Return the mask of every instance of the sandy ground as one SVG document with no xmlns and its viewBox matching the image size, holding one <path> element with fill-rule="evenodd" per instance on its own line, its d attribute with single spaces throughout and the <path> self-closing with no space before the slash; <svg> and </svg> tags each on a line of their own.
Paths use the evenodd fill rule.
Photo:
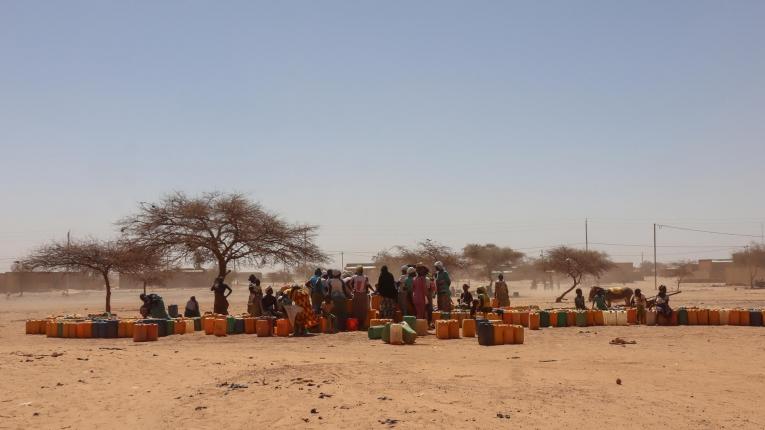
<svg viewBox="0 0 765 430">
<path fill-rule="evenodd" d="M 98 311 L 104 306 L 102 293 L 90 292 L 67 296 L 34 294 L 0 300 L 0 429 L 79 429 L 106 426 L 114 428 L 242 428 L 252 425 L 269 428 L 549 428 L 558 426 L 636 428 L 663 426 L 674 428 L 765 428 L 765 411 L 762 407 L 765 327 L 631 327 L 555 328 L 526 332 L 526 344 L 480 348 L 475 338 L 441 341 L 432 336 L 420 337 L 414 346 L 392 346 L 368 340 L 365 333 L 345 333 L 304 338 L 260 338 L 244 335 L 217 338 L 200 334 L 167 337 L 152 343 L 135 343 L 126 339 L 60 339 L 24 335 L 24 320 L 59 313 Z M 765 307 L 765 291 L 688 284 L 673 300 L 673 305 Z M 513 304 L 550 304 L 553 294 L 519 284 L 511 287 L 521 295 Z M 137 315 L 137 291 L 116 291 L 113 298 L 114 310 L 121 315 Z M 195 293 L 206 310 L 211 304 L 206 291 L 158 291 L 169 303 L 183 304 L 188 296 Z M 232 312 L 245 310 L 246 289 L 238 288 L 232 298 Z M 615 346 L 608 343 L 616 336 L 637 341 L 637 345 Z M 639 286 L 652 293 L 653 280 Z"/>
</svg>

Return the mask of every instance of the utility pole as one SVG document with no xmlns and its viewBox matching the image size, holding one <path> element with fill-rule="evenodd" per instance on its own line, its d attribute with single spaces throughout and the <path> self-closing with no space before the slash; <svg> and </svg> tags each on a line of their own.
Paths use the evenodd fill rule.
<svg viewBox="0 0 765 430">
<path fill-rule="evenodd" d="M 587 252 L 589 250 L 588 231 L 588 220 L 586 217 L 585 222 L 585 234 L 586 248 Z"/>
<path fill-rule="evenodd" d="M 657 276 L 657 256 L 656 235 L 657 226 L 655 222 L 653 225 L 653 240 L 654 262 L 654 277 L 655 291 L 658 287 Z"/>
<path fill-rule="evenodd" d="M 344 262 L 344 252 L 342 251 L 340 252 L 341 258 L 341 272 L 344 271 L 345 267 Z"/>
<path fill-rule="evenodd" d="M 67 295 L 69 293 L 70 283 L 70 270 L 68 266 L 65 273 L 65 283 L 66 291 Z M 71 230 L 67 230 L 67 249 L 71 248 L 70 247 L 70 236 Z"/>
</svg>

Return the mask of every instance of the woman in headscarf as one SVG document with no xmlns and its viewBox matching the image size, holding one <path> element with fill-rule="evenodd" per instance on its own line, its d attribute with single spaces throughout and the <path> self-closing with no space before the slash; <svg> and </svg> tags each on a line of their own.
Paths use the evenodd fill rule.
<svg viewBox="0 0 765 430">
<path fill-rule="evenodd" d="M 414 315 L 414 305 L 412 305 L 412 283 L 415 274 L 414 267 L 405 266 L 401 266 L 401 275 L 398 279 L 398 309 L 401 311 L 401 315 Z"/>
<path fill-rule="evenodd" d="M 251 316 L 256 317 L 262 316 L 263 312 L 262 311 L 261 303 L 263 296 L 263 292 L 261 288 L 261 281 L 253 274 L 251 274 L 248 279 L 250 283 L 249 288 L 250 294 L 249 294 L 247 311 Z"/>
<path fill-rule="evenodd" d="M 317 325 L 318 321 L 312 309 L 310 296 L 308 292 L 299 286 L 293 286 L 288 293 L 289 297 L 294 305 L 299 307 L 303 310 L 296 314 L 293 330 L 294 336 L 303 336 L 307 334 L 308 329 Z"/>
<path fill-rule="evenodd" d="M 363 273 L 363 267 L 359 266 L 356 270 L 355 276 L 351 277 L 349 284 L 350 284 L 353 292 L 353 316 L 357 319 L 359 329 L 366 329 L 367 323 L 366 323 L 369 307 L 369 291 L 373 290 L 368 279 Z"/>
<path fill-rule="evenodd" d="M 416 312 L 417 319 L 428 319 L 427 308 L 428 303 L 432 302 L 431 293 L 431 282 L 427 275 L 428 271 L 423 265 L 418 264 L 416 271 L 417 275 L 413 282 L 413 301 Z"/>
<path fill-rule="evenodd" d="M 395 280 L 393 276 L 389 271 L 387 266 L 382 266 L 378 280 L 378 292 L 382 298 L 380 305 L 380 317 L 386 319 L 391 319 L 395 316 L 397 293 Z"/>
<path fill-rule="evenodd" d="M 437 302 L 439 311 L 443 311 L 450 312 L 452 308 L 451 295 L 451 279 L 443 264 L 438 260 L 434 265 L 436 269 L 435 281 L 437 293 Z"/>
<path fill-rule="evenodd" d="M 497 300 L 498 307 L 506 307 L 510 306 L 510 302 L 508 286 L 504 280 L 503 274 L 499 274 L 498 279 L 495 283 L 495 297 Z"/>
<path fill-rule="evenodd" d="M 195 297 L 196 296 L 191 296 L 185 307 L 184 313 L 184 317 L 188 318 L 197 317 L 201 317 L 200 312 L 199 305 Z"/>
<path fill-rule="evenodd" d="M 214 313 L 224 315 L 228 315 L 228 310 L 229 304 L 227 297 L 232 293 L 232 289 L 228 285 L 224 283 L 224 277 L 216 277 L 214 285 L 210 288 L 214 293 Z"/>
<path fill-rule="evenodd" d="M 328 281 L 328 294 L 332 302 L 332 313 L 335 315 L 336 331 L 340 331 L 345 329 L 347 316 L 346 300 L 350 297 L 345 284 L 341 278 L 341 272 L 338 270 L 333 270 Z"/>
</svg>

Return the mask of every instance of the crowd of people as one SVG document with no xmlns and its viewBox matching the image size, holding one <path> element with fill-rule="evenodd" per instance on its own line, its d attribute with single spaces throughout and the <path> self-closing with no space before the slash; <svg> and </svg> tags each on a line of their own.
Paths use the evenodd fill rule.
<svg viewBox="0 0 765 430">
<path fill-rule="evenodd" d="M 399 319 L 404 315 L 413 315 L 420 319 L 426 319 L 432 327 L 432 311 L 449 311 L 455 308 L 468 311 L 474 316 L 478 312 L 490 312 L 494 307 L 510 307 L 510 296 L 508 286 L 501 273 L 493 283 L 494 301 L 487 287 L 477 287 L 475 298 L 468 284 L 463 284 L 462 291 L 455 305 L 452 298 L 454 291 L 449 273 L 441 262 L 435 262 L 432 269 L 421 263 L 401 266 L 398 280 L 385 265 L 381 267 L 377 282 L 373 286 L 361 266 L 353 273 L 332 269 L 317 268 L 312 276 L 302 285 L 283 286 L 276 295 L 272 286 L 262 290 L 260 279 L 253 275 L 249 277 L 249 294 L 246 311 L 250 316 L 259 317 L 289 318 L 297 335 L 305 334 L 319 323 L 319 316 L 325 317 L 336 331 L 346 330 L 346 321 L 351 317 L 358 321 L 358 329 L 365 329 L 373 295 L 379 295 L 379 317 L 386 319 Z M 214 298 L 213 312 L 217 314 L 229 315 L 228 297 L 233 291 L 224 281 L 224 277 L 218 277 L 211 288 Z M 166 318 L 167 314 L 162 298 L 155 294 L 141 294 L 143 317 Z M 637 320 L 644 322 L 646 310 L 650 304 L 638 288 L 632 299 L 632 305 L 637 307 Z M 662 285 L 655 301 L 657 311 L 663 315 L 671 315 L 666 287 Z M 199 304 L 193 295 L 187 303 L 183 315 L 187 317 L 200 317 Z M 609 309 L 604 290 L 600 289 L 594 296 L 592 308 L 604 310 Z M 577 309 L 587 309 L 582 289 L 577 287 L 574 302 Z"/>
</svg>

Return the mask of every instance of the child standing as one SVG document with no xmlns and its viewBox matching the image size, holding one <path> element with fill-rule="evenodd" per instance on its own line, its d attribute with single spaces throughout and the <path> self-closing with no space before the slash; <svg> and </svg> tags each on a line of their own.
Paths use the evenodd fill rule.
<svg viewBox="0 0 765 430">
<path fill-rule="evenodd" d="M 634 293 L 633 299 L 633 305 L 637 307 L 636 316 L 637 324 L 646 324 L 646 315 L 647 299 L 642 293 L 640 289 L 636 289 Z"/>
<path fill-rule="evenodd" d="M 586 310 L 586 306 L 585 299 L 583 295 L 582 291 L 579 287 L 575 290 L 576 294 L 575 301 L 575 306 L 577 310 Z"/>
</svg>

